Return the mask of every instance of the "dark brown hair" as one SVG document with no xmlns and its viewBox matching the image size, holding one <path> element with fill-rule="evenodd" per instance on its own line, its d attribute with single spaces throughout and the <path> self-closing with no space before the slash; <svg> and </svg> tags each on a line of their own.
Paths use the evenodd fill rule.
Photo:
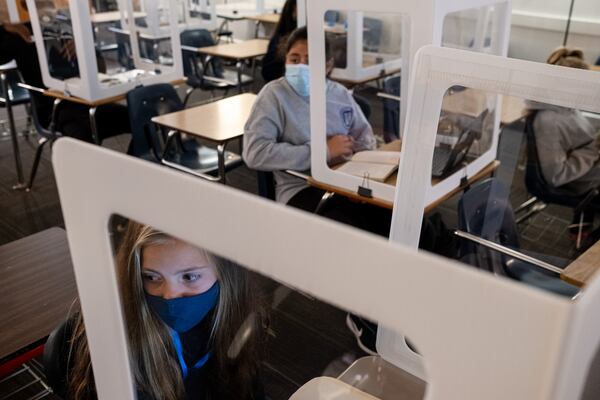
<svg viewBox="0 0 600 400">
<path fill-rule="evenodd" d="M 550 54 L 547 60 L 547 63 L 562 66 L 583 69 L 589 69 L 589 65 L 584 59 L 583 51 L 579 49 L 569 49 L 565 47 L 559 47 Z"/>
</svg>

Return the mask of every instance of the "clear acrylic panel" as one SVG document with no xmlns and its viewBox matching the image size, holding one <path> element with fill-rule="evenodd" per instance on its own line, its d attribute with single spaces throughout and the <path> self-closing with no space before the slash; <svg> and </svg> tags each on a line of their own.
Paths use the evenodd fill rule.
<svg viewBox="0 0 600 400">
<path fill-rule="evenodd" d="M 360 317 L 253 271 L 153 228 L 116 215 L 112 218 L 110 234 L 113 238 L 116 270 L 127 337 L 137 392 L 154 398 L 165 390 L 189 396 L 210 394 L 214 398 L 248 398 L 256 396 L 274 399 L 287 399 L 303 385 L 317 377 L 339 377 L 341 384 L 384 399 L 396 398 L 399 388 L 419 399 L 424 398 L 425 382 L 385 362 L 378 356 L 368 357 L 357 341 L 356 333 L 362 329 L 361 346 L 375 347 L 376 323 Z M 148 385 L 151 381 L 161 382 L 157 385 Z M 73 363 L 79 362 L 77 353 Z"/>
<path fill-rule="evenodd" d="M 65 84 L 70 81 L 80 79 L 80 73 L 75 47 L 75 38 L 73 32 L 73 21 L 70 13 L 68 0 L 36 0 L 35 4 L 37 9 L 39 20 L 44 42 L 44 46 L 49 66 L 49 73 L 53 78 L 65 81 Z"/>
<path fill-rule="evenodd" d="M 365 12 L 363 19 L 363 68 L 368 68 L 376 65 L 399 60 L 401 56 L 402 27 L 403 17 L 399 14 L 394 15 L 379 13 Z"/>
<path fill-rule="evenodd" d="M 447 14 L 444 19 L 442 39 L 442 46 L 470 50 L 481 52 L 490 52 L 493 36 L 493 25 L 495 9 L 492 5 L 484 7 L 463 10 Z"/>
</svg>

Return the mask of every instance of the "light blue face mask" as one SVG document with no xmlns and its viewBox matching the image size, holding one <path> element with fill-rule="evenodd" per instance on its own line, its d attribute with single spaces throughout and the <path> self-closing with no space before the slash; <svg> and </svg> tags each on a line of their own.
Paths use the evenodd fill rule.
<svg viewBox="0 0 600 400">
<path fill-rule="evenodd" d="M 310 93 L 310 86 L 309 81 L 310 77 L 309 66 L 305 64 L 286 64 L 285 78 L 292 87 L 299 95 L 304 97 L 308 97 Z"/>
</svg>

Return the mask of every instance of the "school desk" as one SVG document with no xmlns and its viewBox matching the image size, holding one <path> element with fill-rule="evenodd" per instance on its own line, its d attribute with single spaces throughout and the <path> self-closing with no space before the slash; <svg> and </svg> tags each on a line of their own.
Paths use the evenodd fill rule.
<svg viewBox="0 0 600 400">
<path fill-rule="evenodd" d="M 280 14 L 272 13 L 265 13 L 267 14 L 251 15 L 246 17 L 246 19 L 255 22 L 255 38 L 258 38 L 259 29 L 261 25 L 267 26 L 265 25 L 275 25 L 279 22 L 280 18 Z"/>
<path fill-rule="evenodd" d="M 580 287 L 585 286 L 588 281 L 593 277 L 600 267 L 600 241 L 598 241 L 588 249 L 569 265 L 564 269 L 561 275 L 562 279 L 570 283 Z"/>
<path fill-rule="evenodd" d="M 2 282 L 3 294 L 0 298 L 0 324 L 3 330 L 0 336 L 0 364 L 40 345 L 51 332 L 67 317 L 70 307 L 77 296 L 77 292 L 66 234 L 62 228 L 54 227 L 7 244 L 0 246 L 0 282 Z"/>
<path fill-rule="evenodd" d="M 162 163 L 209 180 L 218 181 L 225 184 L 225 161 L 233 161 L 236 156 L 238 160 L 240 155 L 234 155 L 225 151 L 228 143 L 235 139 L 241 138 L 244 132 L 244 127 L 256 99 L 256 94 L 245 93 L 206 104 L 176 112 L 155 117 L 151 120 L 158 125 L 170 130 L 165 146 L 167 150 L 178 132 L 194 136 L 201 139 L 217 144 L 218 164 L 218 174 L 217 178 L 204 174 L 200 174 L 174 163 L 169 162 L 163 159 Z"/>
<path fill-rule="evenodd" d="M 360 195 L 354 191 L 318 181 L 312 177 L 307 177 L 307 183 L 311 186 L 330 192 L 336 193 L 356 201 L 372 204 L 379 207 L 393 209 L 393 202 L 381 199 L 365 197 Z M 481 180 L 493 174 L 500 165 L 500 161 L 494 160 L 476 174 L 468 178 L 468 185 L 472 185 Z M 467 185 L 457 187 L 450 191 L 440 198 L 425 206 L 425 213 L 430 212 L 444 202 L 463 190 Z M 401 140 L 396 140 L 380 147 L 378 150 L 397 151 L 401 151 Z M 395 186 L 397 178 L 397 172 L 389 177 L 384 183 Z M 432 184 L 435 184 L 441 180 L 436 178 L 432 178 Z M 332 168 L 336 169 L 344 164 L 339 164 Z"/>
</svg>

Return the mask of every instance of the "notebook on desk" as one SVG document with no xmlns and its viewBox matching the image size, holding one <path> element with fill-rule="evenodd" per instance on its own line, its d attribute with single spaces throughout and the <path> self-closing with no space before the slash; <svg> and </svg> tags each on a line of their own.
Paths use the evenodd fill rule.
<svg viewBox="0 0 600 400">
<path fill-rule="evenodd" d="M 368 176 L 369 179 L 383 182 L 393 173 L 398 169 L 400 152 L 392 151 L 368 151 L 356 152 L 351 159 L 336 170 L 352 175 L 362 177 Z"/>
</svg>

